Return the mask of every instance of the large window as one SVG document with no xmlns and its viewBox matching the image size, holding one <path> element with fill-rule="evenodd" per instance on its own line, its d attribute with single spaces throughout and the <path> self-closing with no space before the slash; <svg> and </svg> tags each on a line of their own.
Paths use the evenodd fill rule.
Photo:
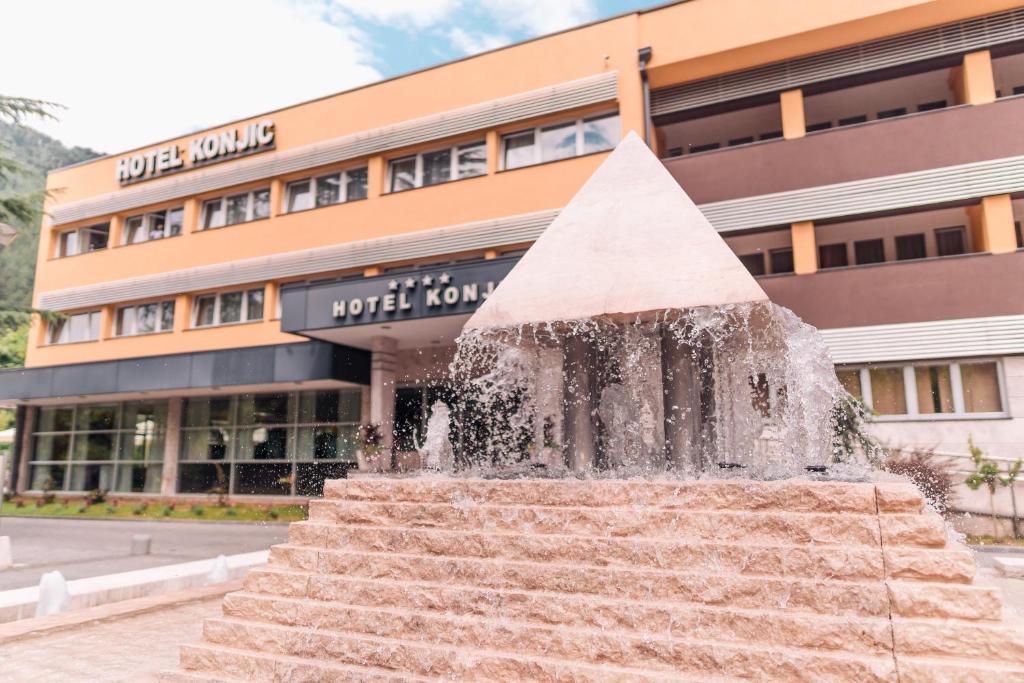
<svg viewBox="0 0 1024 683">
<path fill-rule="evenodd" d="M 180 235 L 182 231 L 184 212 L 182 206 L 169 209 L 150 212 L 145 214 L 128 218 L 125 222 L 122 240 L 124 244 L 135 244 Z"/>
<path fill-rule="evenodd" d="M 34 437 L 35 443 L 30 472 L 30 488 L 34 490 L 75 491 L 103 490 L 107 491 L 159 493 L 166 427 L 167 402 L 153 401 L 46 407 L 40 408 Z"/>
<path fill-rule="evenodd" d="M 487 168 L 486 146 L 483 140 L 390 160 L 388 168 L 388 187 L 390 192 L 394 192 L 443 183 L 453 180 L 478 176 L 486 174 Z"/>
<path fill-rule="evenodd" d="M 574 121 L 539 127 L 502 136 L 502 169 L 510 169 L 612 149 L 620 139 L 621 129 L 618 113 L 578 119 Z"/>
<path fill-rule="evenodd" d="M 268 218 L 270 214 L 270 191 L 268 187 L 255 190 L 204 201 L 202 211 L 202 229 L 212 229 L 246 222 L 255 220 Z"/>
<path fill-rule="evenodd" d="M 287 187 L 286 212 L 293 212 L 367 198 L 367 168 L 363 167 L 324 175 L 313 178 L 307 178 L 289 183 Z"/>
<path fill-rule="evenodd" d="M 174 323 L 175 300 L 159 301 L 118 308 L 115 319 L 115 336 L 129 336 L 172 331 Z"/>
<path fill-rule="evenodd" d="M 910 365 L 887 365 L 859 368 L 844 367 L 837 370 L 837 375 L 847 391 L 867 404 L 879 418 L 937 419 L 971 416 L 1003 416 L 1004 412 L 999 364 L 991 360 L 966 360 L 958 362 L 933 362 Z"/>
<path fill-rule="evenodd" d="M 230 324 L 258 320 L 262 320 L 264 315 L 264 288 L 255 288 L 254 289 L 226 292 L 196 296 L 193 301 L 193 327 L 204 327 Z"/>
<path fill-rule="evenodd" d="M 62 232 L 58 235 L 57 257 L 61 258 L 104 249 L 108 247 L 109 229 L 109 223 L 105 223 Z"/>
<path fill-rule="evenodd" d="M 178 489 L 180 493 L 202 493 L 216 491 L 253 495 L 321 495 L 324 479 L 342 477 L 355 461 L 362 392 L 357 389 L 240 395 L 187 399 L 184 411 Z"/>
<path fill-rule="evenodd" d="M 47 338 L 49 344 L 59 344 L 92 341 L 99 339 L 100 311 L 93 311 L 84 313 L 69 315 L 62 318 L 48 323 Z"/>
</svg>

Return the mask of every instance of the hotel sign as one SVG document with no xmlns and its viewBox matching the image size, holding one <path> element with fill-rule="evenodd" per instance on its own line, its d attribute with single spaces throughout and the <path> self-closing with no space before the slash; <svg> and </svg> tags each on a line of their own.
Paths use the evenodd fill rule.
<svg viewBox="0 0 1024 683">
<path fill-rule="evenodd" d="M 444 267 L 429 267 L 409 272 L 290 288 L 282 290 L 282 331 L 290 332 L 411 320 L 429 317 L 472 313 L 491 293 L 519 259 L 505 258 L 488 261 L 484 260 Z"/>
<path fill-rule="evenodd" d="M 122 184 L 128 184 L 195 167 L 274 148 L 275 134 L 274 121 L 268 120 L 194 138 L 184 147 L 169 145 L 118 159 L 116 170 L 117 180 Z"/>
</svg>

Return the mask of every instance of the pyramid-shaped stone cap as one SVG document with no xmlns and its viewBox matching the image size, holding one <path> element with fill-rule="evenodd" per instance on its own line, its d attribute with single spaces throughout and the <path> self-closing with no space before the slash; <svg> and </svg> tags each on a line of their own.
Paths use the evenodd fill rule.
<svg viewBox="0 0 1024 683">
<path fill-rule="evenodd" d="M 630 132 L 596 171 L 467 323 L 466 329 L 505 327 L 597 317 L 768 300 L 766 294 L 659 160 L 635 133 Z"/>
</svg>

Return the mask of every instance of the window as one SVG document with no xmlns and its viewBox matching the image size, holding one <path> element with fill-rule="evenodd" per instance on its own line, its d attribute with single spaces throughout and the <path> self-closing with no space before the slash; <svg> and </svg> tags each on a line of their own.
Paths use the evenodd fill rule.
<svg viewBox="0 0 1024 683">
<path fill-rule="evenodd" d="M 620 138 L 621 128 L 618 113 L 614 113 L 578 119 L 574 121 L 539 127 L 529 130 L 512 133 L 502 137 L 502 168 L 506 170 L 603 151 L 613 148 Z"/>
<path fill-rule="evenodd" d="M 819 246 L 819 268 L 832 268 L 848 266 L 847 247 L 845 243 L 836 243 L 838 244 L 823 245 Z"/>
<path fill-rule="evenodd" d="M 755 276 L 764 275 L 765 273 L 765 264 L 764 255 L 761 253 L 754 253 L 739 256 L 740 260 L 750 273 Z"/>
<path fill-rule="evenodd" d="M 818 122 L 818 123 L 810 124 L 805 128 L 807 133 L 814 132 L 831 129 L 832 125 L 831 121 Z"/>
<path fill-rule="evenodd" d="M 897 260 L 910 260 L 924 258 L 926 257 L 925 235 L 921 234 L 913 234 L 911 235 L 900 235 L 895 238 Z"/>
<path fill-rule="evenodd" d="M 712 143 L 701 144 L 695 145 L 690 145 L 688 150 L 690 154 L 702 153 L 703 152 L 712 151 L 720 148 L 720 145 L 717 141 Z"/>
<path fill-rule="evenodd" d="M 903 107 L 884 110 L 877 112 L 877 118 L 880 119 L 891 118 L 903 116 L 907 114 L 907 109 Z"/>
<path fill-rule="evenodd" d="M 963 226 L 938 229 L 935 231 L 937 252 L 939 256 L 949 256 L 963 254 L 967 252 L 966 243 L 966 232 Z"/>
<path fill-rule="evenodd" d="M 857 115 L 855 116 L 841 118 L 837 121 L 839 126 L 845 126 L 858 124 L 863 123 L 867 121 L 867 115 Z"/>
<path fill-rule="evenodd" d="M 31 464 L 29 487 L 34 490 L 72 491 L 102 490 L 124 492 L 159 493 L 166 428 L 167 403 L 158 401 L 44 407 L 40 409 Z"/>
<path fill-rule="evenodd" d="M 205 201 L 202 208 L 202 229 L 212 229 L 265 218 L 269 218 L 270 192 L 269 187 Z"/>
<path fill-rule="evenodd" d="M 361 405 L 361 392 L 357 390 L 325 390 L 308 392 L 250 394 L 187 399 L 184 407 L 178 487 L 178 493 L 205 493 L 218 490 L 245 495 L 321 495 L 325 478 L 342 478 L 355 461 Z"/>
<path fill-rule="evenodd" d="M 946 100 L 936 100 L 933 101 L 922 103 L 917 106 L 917 111 L 920 112 L 931 111 L 945 108 L 947 104 Z"/>
<path fill-rule="evenodd" d="M 262 320 L 264 315 L 263 306 L 264 288 L 255 288 L 244 291 L 237 291 L 203 295 L 196 296 L 193 303 L 193 327 L 213 326 L 257 320 Z"/>
<path fill-rule="evenodd" d="M 444 183 L 452 180 L 472 177 L 486 174 L 486 144 L 482 141 L 470 143 L 391 160 L 388 171 L 389 180 L 388 185 L 390 192 L 394 192 Z"/>
<path fill-rule="evenodd" d="M 854 247 L 856 264 L 861 265 L 885 262 L 885 252 L 883 238 L 858 241 L 854 242 Z"/>
<path fill-rule="evenodd" d="M 108 245 L 109 231 L 109 223 L 105 223 L 62 232 L 58 235 L 57 258 L 66 257 L 98 250 L 106 249 Z"/>
<path fill-rule="evenodd" d="M 769 251 L 769 255 L 771 270 L 773 274 L 794 272 L 794 267 L 793 252 L 791 248 L 774 249 Z"/>
<path fill-rule="evenodd" d="M 750 144 L 754 142 L 754 136 L 747 136 L 745 137 L 730 139 L 728 142 L 728 146 L 739 146 L 747 144 Z"/>
<path fill-rule="evenodd" d="M 289 213 L 314 208 L 318 208 L 348 201 L 365 198 L 367 194 L 367 168 L 358 168 L 292 182 L 287 185 L 285 210 Z"/>
<path fill-rule="evenodd" d="M 762 133 L 758 136 L 759 140 L 763 141 L 767 140 L 780 139 L 783 137 L 783 132 L 780 130 L 776 131 L 773 131 Z"/>
<path fill-rule="evenodd" d="M 1004 413 L 1001 380 L 998 363 L 990 360 L 972 360 L 959 362 L 932 362 L 901 366 L 896 365 L 859 368 L 837 368 L 837 376 L 845 389 L 851 394 L 865 401 L 880 418 L 925 419 L 946 419 L 967 416 L 1003 417 Z"/>
<path fill-rule="evenodd" d="M 175 303 L 173 300 L 159 302 L 154 302 L 118 308 L 115 319 L 115 336 L 128 336 L 173 331 Z"/>
<path fill-rule="evenodd" d="M 99 336 L 100 311 L 89 312 L 70 315 L 58 320 L 48 323 L 48 344 L 58 344 L 98 340 Z"/>
<path fill-rule="evenodd" d="M 182 207 L 178 207 L 169 209 L 151 212 L 138 216 L 131 217 L 126 220 L 122 240 L 122 244 L 133 244 L 180 235 L 182 231 L 184 211 Z"/>
</svg>

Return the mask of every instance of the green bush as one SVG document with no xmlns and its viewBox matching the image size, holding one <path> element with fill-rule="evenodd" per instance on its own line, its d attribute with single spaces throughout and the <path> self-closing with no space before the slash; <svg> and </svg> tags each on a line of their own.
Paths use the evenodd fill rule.
<svg viewBox="0 0 1024 683">
<path fill-rule="evenodd" d="M 225 516 L 231 517 L 235 517 L 239 514 L 238 513 L 237 509 L 233 506 L 228 508 L 225 512 Z"/>
<path fill-rule="evenodd" d="M 88 504 L 87 504 L 82 503 L 76 510 L 76 512 L 80 514 L 86 513 L 89 507 Z"/>
<path fill-rule="evenodd" d="M 135 505 L 132 509 L 132 515 L 139 516 L 145 513 L 148 507 L 146 503 L 142 503 Z"/>
<path fill-rule="evenodd" d="M 173 509 L 173 505 L 168 505 L 163 508 L 160 514 L 164 517 L 170 517 L 172 513 Z"/>
<path fill-rule="evenodd" d="M 268 510 L 268 516 L 272 519 L 278 519 L 280 515 L 279 511 L 275 508 L 272 508 Z"/>
<path fill-rule="evenodd" d="M 202 505 L 193 505 L 190 509 L 191 514 L 195 516 L 202 516 L 204 513 L 204 509 Z"/>
<path fill-rule="evenodd" d="M 105 511 L 109 514 L 116 514 L 118 509 L 116 505 L 112 504 L 109 504 L 105 506 Z"/>
</svg>

